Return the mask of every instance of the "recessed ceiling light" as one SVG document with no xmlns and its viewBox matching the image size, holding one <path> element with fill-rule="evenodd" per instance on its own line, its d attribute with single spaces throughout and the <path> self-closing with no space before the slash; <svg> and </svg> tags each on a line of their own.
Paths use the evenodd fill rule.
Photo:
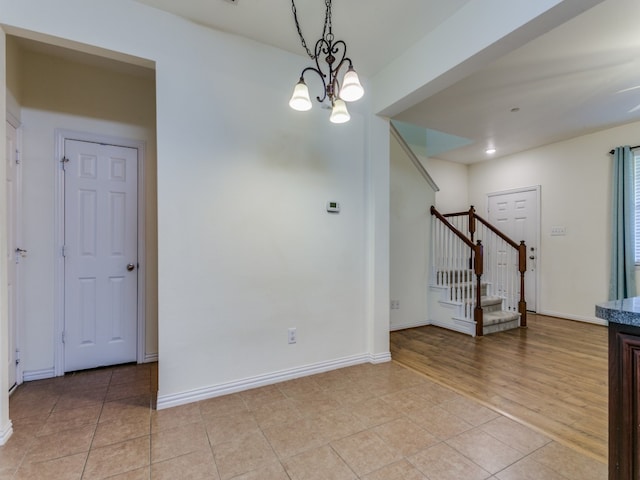
<svg viewBox="0 0 640 480">
<path fill-rule="evenodd" d="M 489 155 L 495 154 L 496 153 L 496 149 L 494 148 L 489 148 L 485 150 L 485 153 Z"/>
</svg>

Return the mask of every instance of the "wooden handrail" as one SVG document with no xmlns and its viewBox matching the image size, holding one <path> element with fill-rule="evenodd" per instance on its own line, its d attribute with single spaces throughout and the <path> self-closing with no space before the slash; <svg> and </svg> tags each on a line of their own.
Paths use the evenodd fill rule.
<svg viewBox="0 0 640 480">
<path fill-rule="evenodd" d="M 472 239 L 476 230 L 475 225 L 475 220 L 478 220 L 493 232 L 515 249 L 519 251 L 519 244 L 510 238 L 487 221 L 476 213 L 475 214 L 475 209 L 472 205 L 468 211 L 452 213 L 441 215 L 446 218 L 451 217 L 469 215 L 469 232 Z"/>
<path fill-rule="evenodd" d="M 467 215 L 469 214 L 469 211 L 462 211 L 464 212 L 460 212 L 443 214 L 444 217 L 451 217 Z"/>
<path fill-rule="evenodd" d="M 519 244 L 511 239 L 510 238 L 477 214 L 474 214 L 475 218 L 485 225 L 489 229 L 507 243 L 515 249 L 519 251 Z"/>
<path fill-rule="evenodd" d="M 471 248 L 475 248 L 475 244 L 471 241 L 462 233 L 446 219 L 444 215 L 440 214 L 435 208 L 434 206 L 431 206 L 431 214 L 435 216 L 453 232 L 457 236 L 466 244 Z"/>
</svg>

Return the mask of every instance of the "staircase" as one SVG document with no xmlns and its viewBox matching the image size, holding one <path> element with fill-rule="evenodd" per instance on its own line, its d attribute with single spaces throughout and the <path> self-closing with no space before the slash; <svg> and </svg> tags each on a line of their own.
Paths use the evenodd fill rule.
<svg viewBox="0 0 640 480">
<path fill-rule="evenodd" d="M 482 298 L 482 308 L 484 313 L 483 318 L 483 334 L 494 333 L 519 327 L 520 325 L 520 313 L 517 312 L 505 311 L 502 306 L 503 301 L 501 297 L 493 296 L 494 297 L 486 296 Z"/>
<path fill-rule="evenodd" d="M 432 324 L 474 336 L 480 336 L 526 325 L 526 304 L 524 300 L 524 281 L 526 250 L 524 242 L 516 243 L 476 214 L 472 206 L 468 212 L 442 215 L 432 206 L 432 255 L 429 291 L 429 319 Z"/>
</svg>

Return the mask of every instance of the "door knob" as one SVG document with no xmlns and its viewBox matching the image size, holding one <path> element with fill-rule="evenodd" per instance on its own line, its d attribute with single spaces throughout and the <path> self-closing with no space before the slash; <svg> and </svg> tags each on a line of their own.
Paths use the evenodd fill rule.
<svg viewBox="0 0 640 480">
<path fill-rule="evenodd" d="M 135 269 L 135 265 L 131 263 L 129 263 L 126 268 L 128 272 L 129 271 L 133 271 Z"/>
</svg>

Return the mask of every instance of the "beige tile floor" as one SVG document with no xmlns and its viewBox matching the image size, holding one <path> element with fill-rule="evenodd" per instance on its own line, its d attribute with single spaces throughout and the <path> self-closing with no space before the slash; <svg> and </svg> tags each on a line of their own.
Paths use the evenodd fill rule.
<svg viewBox="0 0 640 480">
<path fill-rule="evenodd" d="M 88 479 L 345 480 L 355 479 L 376 480 L 602 480 L 607 478 L 607 466 L 575 452 L 528 428 L 393 362 L 380 365 L 361 365 L 164 410 L 151 409 L 156 382 L 156 364 L 124 366 L 77 373 L 63 377 L 22 384 L 10 398 L 10 410 L 15 432 L 6 445 L 0 448 L 0 479 Z"/>
</svg>

